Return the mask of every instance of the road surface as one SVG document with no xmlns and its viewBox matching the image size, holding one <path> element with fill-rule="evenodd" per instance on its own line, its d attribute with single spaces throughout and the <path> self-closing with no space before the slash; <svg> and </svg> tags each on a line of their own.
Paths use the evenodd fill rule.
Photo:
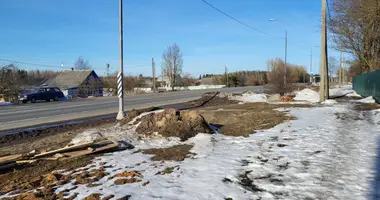
<svg viewBox="0 0 380 200">
<path fill-rule="evenodd" d="M 118 101 L 117 97 L 103 97 L 101 98 L 84 99 L 53 102 L 43 102 L 32 104 L 30 103 L 23 105 L 0 106 L 0 132 L 6 130 L 33 126 L 37 125 L 84 118 L 115 113 L 118 111 Z M 254 90 L 263 89 L 262 85 L 252 87 L 228 88 L 190 91 L 184 91 L 164 93 L 138 95 L 132 96 L 127 96 L 124 98 L 125 104 L 125 110 L 136 109 L 152 106 L 159 106 L 184 102 L 199 98 L 206 92 L 220 91 L 223 92 L 242 92 L 248 90 Z"/>
</svg>

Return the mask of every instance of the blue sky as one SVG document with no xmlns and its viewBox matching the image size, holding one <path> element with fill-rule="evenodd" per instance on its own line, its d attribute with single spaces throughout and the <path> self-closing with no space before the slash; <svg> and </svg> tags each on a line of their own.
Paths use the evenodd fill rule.
<svg viewBox="0 0 380 200">
<path fill-rule="evenodd" d="M 305 65 L 309 70 L 310 54 L 312 46 L 319 45 L 320 0 L 208 0 L 208 2 L 245 23 L 270 34 L 262 34 L 246 27 L 232 20 L 213 9 L 199 0 L 124 0 L 124 51 L 125 73 L 135 75 L 140 74 L 151 75 L 151 57 L 155 58 L 158 73 L 161 70 L 161 54 L 167 46 L 175 42 L 181 47 L 184 57 L 184 71 L 196 76 L 207 73 L 222 73 L 224 69 L 224 63 L 228 65 L 229 71 L 244 70 L 265 70 L 267 59 L 284 56 L 284 40 L 285 30 L 288 30 L 288 62 Z M 118 40 L 118 0 L 2 0 L 0 8 L 0 59 L 6 59 L 57 66 L 56 68 L 38 67 L 42 69 L 59 70 L 59 66 L 63 61 L 65 67 L 71 67 L 76 59 L 80 56 L 89 61 L 99 75 L 104 75 L 106 63 L 110 63 L 112 72 L 117 70 L 119 57 Z M 318 67 L 319 49 L 314 47 L 313 72 Z M 18 64 L 19 68 L 30 69 L 38 68 L 27 64 Z M 0 65 L 8 63 L 0 60 Z M 269 22 L 269 18 L 277 19 Z"/>
</svg>

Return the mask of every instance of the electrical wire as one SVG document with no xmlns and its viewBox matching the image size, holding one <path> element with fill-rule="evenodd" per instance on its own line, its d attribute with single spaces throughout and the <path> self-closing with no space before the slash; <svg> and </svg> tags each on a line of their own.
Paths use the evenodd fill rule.
<svg viewBox="0 0 380 200">
<path fill-rule="evenodd" d="M 201 0 L 201 1 L 209 6 L 214 9 L 226 16 L 235 21 L 255 31 L 263 34 L 270 35 L 270 34 L 253 27 L 239 20 L 223 11 L 206 1 L 205 0 Z"/>
</svg>

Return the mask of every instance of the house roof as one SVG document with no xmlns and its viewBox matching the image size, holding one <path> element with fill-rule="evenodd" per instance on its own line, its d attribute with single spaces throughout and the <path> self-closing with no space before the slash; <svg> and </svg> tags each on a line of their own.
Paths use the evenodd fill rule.
<svg viewBox="0 0 380 200">
<path fill-rule="evenodd" d="M 94 70 L 77 70 L 73 71 L 71 70 L 66 70 L 68 71 L 63 71 L 61 72 L 54 78 L 48 80 L 44 83 L 50 86 L 54 86 L 58 87 L 62 89 L 75 88 L 80 86 L 87 78 L 93 71 Z"/>
</svg>

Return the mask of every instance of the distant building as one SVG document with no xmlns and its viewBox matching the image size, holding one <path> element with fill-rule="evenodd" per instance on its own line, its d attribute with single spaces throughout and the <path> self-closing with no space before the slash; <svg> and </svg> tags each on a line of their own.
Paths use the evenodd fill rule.
<svg viewBox="0 0 380 200">
<path fill-rule="evenodd" d="M 50 86 L 55 86 L 61 89 L 65 96 L 70 96 L 75 97 L 79 96 L 83 97 L 92 96 L 103 96 L 103 83 L 95 72 L 94 70 L 66 70 L 68 71 L 63 71 L 59 73 L 56 77 L 49 79 L 43 83 L 43 85 Z"/>
<path fill-rule="evenodd" d="M 170 82 L 171 78 L 170 77 L 166 75 L 162 75 L 161 78 L 161 86 L 164 87 L 171 87 L 171 80 Z M 176 82 L 177 84 L 180 80 L 181 82 L 181 77 L 182 76 L 178 75 L 176 77 Z"/>
</svg>

